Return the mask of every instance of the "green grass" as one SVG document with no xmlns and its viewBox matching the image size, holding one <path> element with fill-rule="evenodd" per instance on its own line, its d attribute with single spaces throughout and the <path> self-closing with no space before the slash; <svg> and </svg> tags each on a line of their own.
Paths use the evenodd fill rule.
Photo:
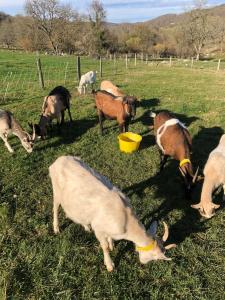
<svg viewBox="0 0 225 300">
<path fill-rule="evenodd" d="M 70 126 L 67 114 L 61 136 L 57 134 L 56 127 L 46 141 L 37 141 L 33 153 L 27 154 L 16 137 L 10 137 L 10 143 L 16 151 L 12 156 L 0 140 L 0 299 L 151 299 L 224 299 L 225 291 L 225 261 L 224 256 L 225 242 L 224 238 L 225 220 L 224 209 L 220 209 L 214 218 L 207 220 L 200 218 L 196 211 L 190 208 L 190 203 L 197 203 L 200 198 L 201 184 L 197 185 L 190 202 L 185 199 L 184 192 L 177 166 L 177 162 L 170 160 L 161 175 L 156 175 L 159 164 L 159 154 L 152 134 L 148 130 L 151 120 L 148 115 L 150 110 L 168 109 L 174 112 L 188 126 L 193 138 L 193 162 L 196 169 L 198 164 L 202 170 L 210 151 L 216 146 L 225 126 L 224 102 L 225 98 L 224 90 L 225 80 L 224 71 L 217 72 L 213 69 L 192 69 L 181 66 L 168 67 L 163 65 L 158 67 L 139 63 L 137 67 L 131 66 L 126 72 L 123 61 L 118 62 L 116 75 L 113 71 L 112 62 L 105 62 L 103 71 L 104 79 L 111 79 L 129 94 L 135 94 L 141 100 L 135 121 L 130 125 L 130 130 L 142 134 L 143 140 L 140 150 L 130 155 L 120 153 L 117 140 L 118 128 L 115 121 L 105 121 L 106 131 L 104 137 L 100 136 L 96 113 L 92 96 L 78 96 L 76 89 L 75 57 L 52 57 L 42 57 L 43 66 L 59 68 L 67 62 L 74 63 L 74 73 L 69 75 L 66 85 L 73 95 L 71 109 L 74 122 Z M 112 255 L 116 267 L 114 273 L 108 273 L 103 263 L 103 254 L 94 234 L 85 232 L 81 226 L 72 223 L 60 212 L 60 221 L 61 233 L 55 237 L 52 228 L 52 190 L 47 168 L 58 156 L 67 154 L 80 156 L 85 162 L 102 174 L 106 176 L 129 196 L 133 208 L 141 221 L 147 226 L 156 218 L 159 222 L 159 235 L 163 233 L 162 220 L 166 221 L 170 228 L 170 241 L 178 244 L 176 248 L 166 254 L 174 259 L 170 262 L 158 261 L 142 266 L 139 262 L 132 243 L 125 241 L 116 242 L 116 247 Z M 43 97 L 55 84 L 64 84 L 63 77 L 57 81 L 50 80 L 45 91 L 41 91 L 37 84 L 33 86 L 25 86 L 17 99 L 18 87 L 4 99 L 0 107 L 12 111 L 26 130 L 28 121 L 37 122 L 40 114 Z M 12 69 L 20 71 L 35 69 L 35 55 L 0 51 L 1 76 Z M 98 67 L 98 61 L 82 58 L 84 72 Z M 223 204 L 221 191 L 215 198 L 215 202 Z"/>
</svg>

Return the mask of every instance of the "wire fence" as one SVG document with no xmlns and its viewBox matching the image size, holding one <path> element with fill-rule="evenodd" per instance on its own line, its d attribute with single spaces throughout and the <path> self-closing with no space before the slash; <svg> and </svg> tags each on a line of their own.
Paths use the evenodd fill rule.
<svg viewBox="0 0 225 300">
<path fill-rule="evenodd" d="M 91 70 L 97 70 L 97 76 L 100 81 L 102 78 L 114 80 L 119 76 L 132 76 L 133 72 L 140 71 L 147 71 L 151 68 L 189 68 L 195 70 L 203 70 L 217 73 L 225 71 L 225 62 L 220 60 L 216 60 L 194 61 L 194 59 L 174 59 L 170 58 L 164 59 L 153 59 L 148 57 L 148 55 L 123 55 L 121 56 L 111 55 L 107 58 L 100 59 L 92 59 L 84 57 L 81 57 L 81 75 Z M 31 61 L 26 59 L 1 61 L 0 78 L 0 103 L 4 103 L 11 100 L 23 98 L 24 94 L 28 94 L 41 89 L 40 80 L 40 74 L 36 62 L 37 58 L 33 57 Z M 58 85 L 63 85 L 67 87 L 76 89 L 79 83 L 77 65 L 77 60 L 75 56 L 59 57 L 43 57 L 41 59 L 42 72 L 44 87 L 47 91 Z"/>
</svg>

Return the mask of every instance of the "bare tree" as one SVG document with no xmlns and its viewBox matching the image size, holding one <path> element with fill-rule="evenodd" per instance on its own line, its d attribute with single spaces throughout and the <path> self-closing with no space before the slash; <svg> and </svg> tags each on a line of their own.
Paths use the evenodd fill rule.
<svg viewBox="0 0 225 300">
<path fill-rule="evenodd" d="M 92 54 L 98 54 L 100 55 L 102 53 L 103 49 L 107 47 L 107 31 L 105 27 L 106 12 L 105 11 L 102 4 L 99 0 L 93 0 L 90 5 L 89 10 L 89 17 L 91 33 L 91 41 L 90 39 L 91 45 L 91 50 Z"/>
<path fill-rule="evenodd" d="M 14 26 L 13 19 L 9 17 L 10 18 L 7 18 L 3 21 L 1 22 L 0 31 L 0 44 L 7 47 L 8 48 L 15 46 L 16 39 L 15 37 Z"/>
<path fill-rule="evenodd" d="M 224 49 L 225 37 L 225 21 L 223 17 L 214 17 L 212 21 L 212 30 L 213 34 L 212 38 L 220 50 L 220 53 L 222 53 Z"/>
<path fill-rule="evenodd" d="M 25 9 L 28 15 L 34 18 L 37 24 L 38 28 L 44 32 L 48 38 L 55 53 L 58 54 L 59 50 L 60 41 L 63 33 L 65 32 L 68 22 L 72 21 L 76 16 L 75 12 L 71 8 L 69 5 L 60 5 L 58 0 L 27 0 L 25 5 Z"/>
<path fill-rule="evenodd" d="M 207 11 L 205 8 L 206 1 L 198 0 L 200 1 L 195 1 L 195 8 L 191 11 L 189 12 L 188 16 L 187 21 L 184 27 L 184 33 L 187 41 L 193 48 L 195 52 L 196 56 L 196 60 L 199 60 L 199 57 L 202 49 L 206 42 L 210 37 L 211 33 L 210 31 L 209 20 L 209 16 Z"/>
</svg>

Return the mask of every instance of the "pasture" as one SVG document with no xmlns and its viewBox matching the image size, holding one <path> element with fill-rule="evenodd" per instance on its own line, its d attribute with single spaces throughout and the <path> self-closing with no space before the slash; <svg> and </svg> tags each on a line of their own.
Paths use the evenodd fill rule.
<svg viewBox="0 0 225 300">
<path fill-rule="evenodd" d="M 224 248 L 225 213 L 222 190 L 216 191 L 214 203 L 221 203 L 221 208 L 211 220 L 202 219 L 189 205 L 200 201 L 201 182 L 196 187 L 190 201 L 185 199 L 182 180 L 175 161 L 169 160 L 161 174 L 157 174 L 159 163 L 159 155 L 153 134 L 147 127 L 153 123 L 148 114 L 152 110 L 167 109 L 174 112 L 180 120 L 186 124 L 193 137 L 193 153 L 192 157 L 194 168 L 199 165 L 202 170 L 210 152 L 217 144 L 225 126 L 225 72 L 221 65 L 221 71 L 216 72 L 216 63 L 207 65 L 201 62 L 193 68 L 178 64 L 171 68 L 165 64 L 146 64 L 140 61 L 136 67 L 130 63 L 126 71 L 124 60 L 118 60 L 115 72 L 112 61 L 103 61 L 103 79 L 110 79 L 128 93 L 136 95 L 140 100 L 135 120 L 131 124 L 129 129 L 144 136 L 139 152 L 131 154 L 120 153 L 117 139 L 118 127 L 115 121 L 106 121 L 104 125 L 106 129 L 104 137 L 100 136 L 97 116 L 92 95 L 78 96 L 76 88 L 76 57 L 41 56 L 43 68 L 49 68 L 45 76 L 47 83 L 44 91 L 39 88 L 36 71 L 35 55 L 0 51 L 0 76 L 2 84 L 6 74 L 12 72 L 10 84 L 5 98 L 5 85 L 0 88 L 2 97 L 0 107 L 12 111 L 24 128 L 28 130 L 28 122 L 38 122 L 44 95 L 57 84 L 65 85 L 72 92 L 71 112 L 74 121 L 70 125 L 67 113 L 61 135 L 57 133 L 56 125 L 46 140 L 36 142 L 34 150 L 31 154 L 27 154 L 16 137 L 9 138 L 10 143 L 15 150 L 15 154 L 10 154 L 0 139 L 0 299 L 173 299 L 225 299 L 225 267 Z M 93 233 L 88 233 L 80 226 L 69 221 L 60 211 L 60 234 L 54 236 L 52 226 L 52 190 L 47 168 L 59 157 L 66 154 L 79 156 L 94 169 L 106 176 L 129 197 L 133 208 L 140 220 L 147 227 L 154 219 L 159 221 L 159 237 L 163 232 L 162 220 L 168 223 L 170 230 L 169 242 L 177 243 L 177 248 L 168 251 L 167 256 L 172 258 L 172 262 L 160 261 L 152 262 L 146 265 L 140 265 L 132 243 L 125 241 L 116 242 L 116 247 L 111 256 L 115 263 L 115 271 L 109 274 L 104 266 L 102 250 Z M 98 61 L 82 58 L 81 73 L 98 67 Z M 64 70 L 68 61 L 68 74 L 67 79 L 56 70 Z M 23 87 L 19 78 L 22 72 L 24 78 Z M 98 75 L 97 87 L 101 79 Z"/>
</svg>

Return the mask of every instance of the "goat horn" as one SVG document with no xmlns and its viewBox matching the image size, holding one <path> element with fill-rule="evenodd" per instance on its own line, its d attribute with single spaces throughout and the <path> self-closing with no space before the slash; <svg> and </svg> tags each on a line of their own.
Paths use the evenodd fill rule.
<svg viewBox="0 0 225 300">
<path fill-rule="evenodd" d="M 173 248 L 177 247 L 176 246 L 176 244 L 170 244 L 164 247 L 166 250 Z"/>
<path fill-rule="evenodd" d="M 199 165 L 198 167 L 193 178 L 192 182 L 195 183 L 196 179 L 197 179 L 197 175 L 199 170 Z"/>
<path fill-rule="evenodd" d="M 185 177 L 185 174 L 181 167 L 179 167 L 179 169 L 183 177 Z"/>
<path fill-rule="evenodd" d="M 33 123 L 32 125 L 33 129 L 32 136 L 32 140 L 34 141 L 36 137 L 35 127 Z"/>
<path fill-rule="evenodd" d="M 217 209 L 221 206 L 218 204 L 214 204 L 213 202 L 213 206 L 216 210 Z"/>
<path fill-rule="evenodd" d="M 163 221 L 164 228 L 165 232 L 164 230 L 164 236 L 163 234 L 162 241 L 164 242 L 168 239 L 169 233 L 168 225 L 164 222 Z"/>
</svg>

